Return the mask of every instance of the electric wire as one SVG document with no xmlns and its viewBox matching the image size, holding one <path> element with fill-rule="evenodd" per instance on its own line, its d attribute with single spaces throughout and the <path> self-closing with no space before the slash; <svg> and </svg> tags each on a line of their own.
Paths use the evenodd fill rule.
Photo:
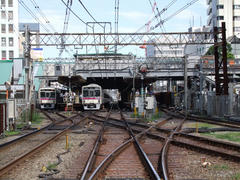
<svg viewBox="0 0 240 180">
<path fill-rule="evenodd" d="M 37 4 L 35 0 L 30 0 L 32 4 L 35 8 L 36 10 L 37 8 L 38 13 L 42 16 L 46 24 L 48 24 L 51 29 L 53 32 L 57 32 L 53 25 L 52 25 L 46 16 L 40 8 L 38 4 Z"/>
<path fill-rule="evenodd" d="M 157 0 L 154 0 L 156 4 L 156 9 L 158 14 L 161 14 L 158 8 L 156 1 Z M 166 32 L 164 25 L 164 24 L 161 26 L 162 32 Z M 162 18 L 161 20 L 161 15 L 159 17 L 159 22 L 161 22 Z M 176 1 L 178 0 L 174 0 L 174 4 Z"/>
<path fill-rule="evenodd" d="M 83 1 L 79 0 L 79 2 L 81 5 L 85 10 L 88 14 L 94 21 L 95 22 L 101 26 L 103 28 L 105 27 L 99 23 L 92 15 L 82 2 Z"/>
<path fill-rule="evenodd" d="M 18 0 L 18 1 L 23 8 L 39 23 L 42 28 L 43 26 L 43 28 L 46 32 L 50 33 L 50 31 L 41 21 L 33 11 L 31 11 L 31 10 L 22 0 Z M 40 11 L 39 7 L 35 1 L 31 1 L 33 5 L 39 9 Z M 52 25 L 52 31 L 53 29 L 54 33 L 56 32 L 54 27 Z M 44 17 L 45 15 L 44 14 L 39 12 L 39 14 L 43 15 Z M 45 18 L 43 17 L 43 19 L 48 21 L 49 22 L 46 17 Z M 56 37 L 55 40 L 58 40 Z"/>
<path fill-rule="evenodd" d="M 173 5 L 175 5 L 173 4 L 177 2 L 177 0 L 172 0 L 170 3 L 159 12 L 159 11 L 158 9 L 158 14 L 156 15 L 152 18 L 140 28 L 138 29 L 141 29 L 136 32 L 138 32 L 147 25 L 150 21 L 154 21 L 154 19 L 157 19 L 159 17 L 165 12 Z M 150 3 L 151 5 L 153 4 L 151 3 Z"/>
<path fill-rule="evenodd" d="M 176 0 L 172 0 L 168 5 L 159 12 L 159 10 L 157 10 L 158 12 L 158 14 L 154 16 L 154 17 L 147 21 L 147 23 L 146 23 L 138 29 L 137 30 L 135 33 L 138 33 L 139 32 L 146 27 L 146 26 L 149 22 L 154 20 L 155 19 L 159 17 L 157 16 L 160 16 L 165 12 L 173 5 L 178 1 Z M 121 49 L 122 49 L 127 46 L 122 46 Z M 151 29 L 151 27 L 149 31 L 150 33 Z M 122 39 L 125 40 L 127 39 Z M 160 22 L 162 22 L 161 20 Z"/>
<path fill-rule="evenodd" d="M 154 0 L 154 4 L 152 4 L 151 0 L 149 0 L 150 5 L 155 16 L 155 17 L 159 14 L 160 14 L 159 9 L 158 9 L 156 1 Z M 158 22 L 161 22 L 162 21 L 161 16 L 162 15 L 159 15 L 158 18 L 155 18 L 159 21 Z M 165 32 L 164 26 L 159 27 L 161 28 L 162 32 Z M 150 26 L 150 22 L 151 22 L 150 20 L 149 23 L 146 25 Z M 155 9 L 156 8 L 158 14 L 156 14 Z M 147 31 L 150 31 L 150 29 L 147 29 Z M 157 19 L 159 18 L 159 20 Z"/>
<path fill-rule="evenodd" d="M 31 10 L 22 0 L 18 0 L 18 1 L 23 8 L 35 19 L 46 32 L 50 32 L 50 31 L 41 21 Z"/>
<path fill-rule="evenodd" d="M 154 26 L 153 26 L 149 29 L 153 30 L 157 28 L 158 26 L 162 26 L 163 23 L 164 25 L 164 23 L 180 13 L 190 6 L 197 2 L 198 1 L 200 0 L 192 0 L 192 1 L 184 6 L 174 13 L 163 20 Z"/>
<path fill-rule="evenodd" d="M 93 28 L 89 25 L 76 14 L 72 9 L 68 7 L 66 3 L 62 0 L 61 1 L 71 12 L 74 16 L 84 24 L 89 27 L 91 28 Z"/>
<path fill-rule="evenodd" d="M 63 29 L 63 33 L 66 33 L 68 28 L 68 24 L 70 16 L 70 11 L 72 4 L 72 0 L 68 0 L 67 3 L 67 5 L 65 13 L 64 24 Z M 59 57 L 61 56 L 64 50 L 68 52 L 68 51 L 64 46 L 64 44 L 66 41 L 64 36 L 61 36 L 61 48 L 59 52 Z"/>
</svg>

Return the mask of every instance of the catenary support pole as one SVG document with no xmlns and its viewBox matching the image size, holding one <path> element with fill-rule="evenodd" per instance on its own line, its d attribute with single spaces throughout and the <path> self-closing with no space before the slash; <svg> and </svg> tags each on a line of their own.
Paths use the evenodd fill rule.
<svg viewBox="0 0 240 180">
<path fill-rule="evenodd" d="M 30 109 L 30 100 L 29 102 L 30 98 L 29 96 L 30 92 L 30 48 L 31 50 L 30 43 L 30 34 L 28 26 L 26 26 L 25 31 L 25 44 L 24 51 L 25 67 L 25 98 L 26 108 L 26 112 L 28 113 Z M 27 121 L 29 121 L 29 118 L 30 117 L 26 116 L 28 118 Z"/>
<path fill-rule="evenodd" d="M 184 100 L 185 112 L 185 116 L 187 116 L 188 106 L 187 99 L 188 101 L 188 90 L 187 83 L 188 79 L 187 70 L 187 56 L 185 56 L 184 59 Z"/>
</svg>

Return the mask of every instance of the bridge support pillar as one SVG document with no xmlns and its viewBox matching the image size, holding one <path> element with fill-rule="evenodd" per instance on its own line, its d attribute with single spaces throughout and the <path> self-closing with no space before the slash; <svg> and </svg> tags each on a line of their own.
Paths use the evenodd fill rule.
<svg viewBox="0 0 240 180">
<path fill-rule="evenodd" d="M 167 84 L 167 90 L 168 92 L 172 92 L 173 91 L 172 84 L 172 79 L 170 79 L 172 78 L 168 79 Z"/>
</svg>

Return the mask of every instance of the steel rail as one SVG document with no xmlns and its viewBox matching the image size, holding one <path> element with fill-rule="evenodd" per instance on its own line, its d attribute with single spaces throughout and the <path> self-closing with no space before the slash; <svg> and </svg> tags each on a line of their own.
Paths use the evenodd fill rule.
<svg viewBox="0 0 240 180">
<path fill-rule="evenodd" d="M 109 165 L 114 158 L 116 156 L 122 152 L 126 147 L 130 145 L 130 142 L 134 141 L 133 140 L 133 138 L 130 139 L 126 141 L 122 144 L 119 146 L 104 159 L 94 171 L 91 175 L 88 180 L 93 180 L 97 178 L 99 174 L 103 171 L 106 166 Z"/>
<path fill-rule="evenodd" d="M 71 121 L 73 124 L 73 120 L 72 119 L 77 117 L 78 116 L 80 115 L 78 114 L 74 115 L 70 117 L 65 116 L 57 112 L 56 113 L 57 115 L 63 118 L 66 118 L 60 121 L 56 121 L 56 119 L 52 118 L 49 114 L 44 111 L 41 112 L 47 117 L 54 122 L 57 122 L 54 124 L 59 124 L 65 121 Z"/>
<path fill-rule="evenodd" d="M 206 151 L 214 154 L 217 154 L 223 157 L 227 157 L 232 159 L 239 160 L 240 156 L 227 153 L 223 152 L 220 150 L 212 150 L 191 144 L 177 141 L 175 140 L 173 140 L 173 136 L 176 135 L 185 135 L 185 136 L 193 138 L 193 137 L 196 138 L 200 139 L 201 142 L 205 141 L 207 142 L 216 143 L 214 144 L 225 146 L 229 148 L 230 145 L 230 148 L 238 149 L 239 147 L 238 145 L 234 146 L 236 145 L 229 143 L 225 143 L 217 141 L 214 141 L 207 138 L 201 137 L 196 137 L 192 136 L 182 133 L 179 132 L 183 123 L 184 123 L 185 120 L 185 118 L 170 136 L 167 140 L 165 145 L 161 153 L 162 154 L 161 159 L 162 159 L 162 163 L 161 163 L 164 170 L 162 171 L 164 176 L 164 179 L 168 179 L 167 165 L 166 160 L 164 160 L 167 156 L 167 152 L 169 148 L 170 143 L 172 142 L 181 146 L 185 145 L 191 148 L 198 149 L 199 151 L 199 149 L 206 152 Z M 166 137 L 162 137 L 160 138 L 164 138 Z"/>
<path fill-rule="evenodd" d="M 189 139 L 198 139 L 202 142 L 206 142 L 206 144 L 217 144 L 219 146 L 225 146 L 230 149 L 239 149 L 240 152 L 240 145 L 229 142 L 223 142 L 216 139 L 215 140 L 205 137 L 196 136 L 192 135 L 182 132 L 178 132 L 173 134 L 175 135 L 173 136 L 184 137 L 185 137 Z M 131 122 L 128 121 L 128 123 L 133 125 L 140 126 L 145 128 L 149 128 L 149 125 L 140 124 Z M 166 134 L 167 133 L 171 132 L 171 130 L 162 129 L 158 127 L 152 127 L 154 128 L 158 131 L 163 132 L 165 130 Z M 112 121 L 120 122 L 120 120 L 118 119 L 113 118 L 109 118 L 109 120 L 114 120 Z M 102 116 L 98 116 L 96 117 L 102 118 Z M 94 120 L 98 121 L 96 120 L 99 120 L 95 118 Z M 161 122 L 165 123 L 164 122 L 165 120 Z M 119 127 L 117 124 L 116 127 Z M 113 124 L 112 124 L 110 125 L 115 125 Z M 134 129 L 133 129 L 134 131 L 136 130 Z M 168 119 L 170 119 L 169 117 Z M 121 128 L 123 128 L 122 126 Z"/>
<path fill-rule="evenodd" d="M 94 171 L 89 179 L 93 179 L 97 177 L 100 172 L 107 166 L 111 163 L 114 158 L 115 157 L 119 154 L 126 148 L 135 140 L 133 139 L 135 138 L 131 137 L 132 138 L 126 141 L 122 144 L 113 150 L 100 164 L 97 169 L 94 170 L 96 171 Z M 140 133 L 135 136 L 136 138 L 140 138 L 149 131 L 153 128 L 155 127 L 153 126 L 149 127 L 149 128 L 145 130 L 140 132 Z M 162 123 L 168 120 L 169 119 L 164 120 L 163 122 L 159 123 L 159 125 L 163 125 L 165 123 Z M 124 125 L 123 129 L 127 128 Z M 102 122 L 104 121 L 100 120 L 98 121 Z M 106 123 L 110 124 L 112 123 L 108 122 Z"/>
<path fill-rule="evenodd" d="M 145 128 L 149 128 L 150 126 L 145 124 L 137 123 L 136 123 L 129 121 L 126 120 L 128 123 L 129 124 Z M 157 127 L 152 127 L 158 131 L 162 132 L 166 132 L 168 133 L 172 131 L 170 130 Z M 163 124 L 167 123 L 168 120 L 172 119 L 172 117 L 170 117 L 166 119 L 160 122 L 162 122 L 162 123 L 158 125 L 160 126 L 165 125 Z M 115 118 L 110 117 L 112 118 L 109 118 L 109 120 L 117 121 L 118 122 L 123 122 L 119 119 Z M 103 118 L 102 116 L 98 115 L 93 115 L 99 118 Z"/>
<path fill-rule="evenodd" d="M 21 136 L 17 138 L 2 144 L 0 144 L 0 148 L 4 148 L 8 146 L 9 145 L 11 145 L 15 143 L 20 141 L 21 140 L 22 140 L 27 137 L 32 135 L 36 135 L 42 131 L 50 128 L 53 126 L 54 126 L 54 124 L 55 120 L 51 118 L 48 114 L 44 112 L 43 114 L 53 122 L 48 125 L 44 126 L 44 127 L 34 131 Z"/>
<path fill-rule="evenodd" d="M 235 161 L 240 161 L 240 155 L 236 154 L 231 154 L 223 152 L 220 150 L 211 150 L 206 147 L 202 147 L 198 145 L 185 142 L 180 141 L 178 140 L 172 139 L 172 144 L 177 145 L 175 146 L 185 147 L 192 150 L 193 149 L 198 151 L 200 150 L 206 152 L 212 153 L 212 154 L 221 156 L 222 157 L 226 157 Z M 162 141 L 163 141 L 167 138 L 166 137 L 159 135 L 154 134 L 152 133 L 146 132 L 146 134 L 148 137 Z M 122 125 L 110 122 L 107 122 L 107 124 L 123 129 L 125 129 L 125 125 Z M 133 128 L 132 127 L 133 132 L 138 133 L 142 133 L 142 130 L 137 129 Z M 91 117 L 90 119 L 100 122 L 103 122 L 103 120 L 101 120 L 94 118 Z M 236 145 L 236 147 L 233 146 L 236 144 L 231 144 L 231 146 L 235 149 L 239 148 L 239 145 Z M 211 139 L 209 139 L 211 143 L 214 143 L 215 141 Z M 224 144 L 224 142 L 221 143 L 227 147 L 228 145 L 228 143 Z M 178 132 L 173 135 L 175 135 L 182 134 Z M 201 137 L 200 140 L 201 142 L 201 139 L 204 137 Z M 197 136 L 196 138 L 198 138 Z"/>
<path fill-rule="evenodd" d="M 160 152 L 159 161 L 160 162 L 162 162 L 157 164 L 161 166 L 158 166 L 158 169 L 162 172 L 164 179 L 164 180 L 168 180 L 169 175 L 168 174 L 167 156 L 169 148 L 170 145 L 175 133 L 180 131 L 184 122 L 185 122 L 185 119 L 183 119 L 179 124 L 169 136 L 170 137 L 166 137 L 165 140 L 164 144 Z"/>
<path fill-rule="evenodd" d="M 20 141 L 20 140 L 24 140 L 22 139 L 29 137 L 27 136 L 35 135 L 41 132 L 42 131 L 47 129 L 53 126 L 53 123 L 50 124 L 38 130 L 36 130 L 32 132 L 28 133 L 17 138 L 2 144 L 0 144 L 0 147 L 1 149 L 13 144 Z"/>
<path fill-rule="evenodd" d="M 148 172 L 151 178 L 152 179 L 161 180 L 161 179 L 157 172 L 153 166 L 151 162 L 148 158 L 146 154 L 140 145 L 131 128 L 123 115 L 121 111 L 120 110 L 121 117 L 125 123 L 128 130 L 130 134 L 130 136 L 134 139 L 133 143 L 134 142 L 135 147 L 137 150 L 137 151 L 141 158 L 142 162 L 146 165 L 147 169 Z"/>
<path fill-rule="evenodd" d="M 240 146 L 239 144 L 235 144 L 230 142 L 225 142 L 215 139 L 214 140 L 206 137 L 197 136 L 188 134 L 181 132 L 177 132 L 179 133 L 175 133 L 174 136 L 180 137 L 184 137 L 189 139 L 193 139 L 193 140 L 197 138 L 198 140 L 207 144 L 215 144 L 219 146 L 224 146 L 228 148 L 226 149 L 232 149 L 236 150 L 240 152 Z"/>
<path fill-rule="evenodd" d="M 213 119 L 205 119 L 197 117 L 194 117 L 190 115 L 188 115 L 187 120 L 196 121 L 208 123 L 217 125 L 229 127 L 234 128 L 240 128 L 240 122 L 226 121 L 219 119 L 217 121 Z M 162 111 L 172 116 L 179 118 L 184 118 L 185 116 L 179 112 L 174 112 L 164 109 L 162 109 Z"/>
<path fill-rule="evenodd" d="M 63 135 L 69 130 L 77 124 L 74 124 L 66 128 L 62 131 L 58 133 L 52 137 L 48 139 L 39 145 L 38 145 L 29 151 L 24 154 L 20 156 L 16 159 L 11 161 L 5 165 L 5 166 L 0 169 L 0 177 L 6 173 L 18 164 L 22 162 L 27 158 L 31 156 L 37 152 L 38 152 L 42 149 L 46 147 L 47 145 L 51 143 L 58 138 Z M 88 118 L 89 117 L 83 117 L 80 122 Z"/>
<path fill-rule="evenodd" d="M 101 129 L 95 142 L 94 148 L 93 149 L 90 155 L 86 164 L 83 172 L 81 178 L 81 180 L 86 180 L 87 176 L 87 173 L 91 171 L 93 165 L 96 158 L 96 154 L 98 151 L 100 147 L 100 142 L 102 141 L 102 137 L 105 130 L 105 124 L 108 119 L 109 118 L 111 113 L 112 107 L 111 108 L 108 113 L 106 118 L 105 121 L 103 121 L 101 125 Z"/>
</svg>

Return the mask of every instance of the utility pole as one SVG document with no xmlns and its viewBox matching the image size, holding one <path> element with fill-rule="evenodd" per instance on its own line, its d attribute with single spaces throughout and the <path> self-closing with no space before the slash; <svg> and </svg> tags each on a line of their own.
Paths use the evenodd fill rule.
<svg viewBox="0 0 240 180">
<path fill-rule="evenodd" d="M 222 57 L 221 62 L 219 61 L 218 42 L 218 28 L 216 27 L 214 27 L 214 47 L 215 65 L 215 71 L 216 89 L 216 94 L 217 96 L 222 95 L 228 95 L 228 84 L 227 65 L 227 50 L 226 33 L 225 22 L 222 22 Z M 223 73 L 223 75 L 220 75 L 220 69 L 222 69 Z"/>
<path fill-rule="evenodd" d="M 119 38 L 117 34 L 118 34 L 118 28 L 119 14 L 119 0 L 115 0 L 115 35 L 116 33 L 115 40 L 115 50 L 114 51 L 116 55 L 117 51 L 117 46 L 119 39 L 117 38 Z"/>
<path fill-rule="evenodd" d="M 214 27 L 214 50 L 215 66 L 215 76 L 216 90 L 216 94 L 217 96 L 221 94 L 220 89 L 220 83 L 219 68 L 219 60 L 218 47 L 217 42 L 218 44 L 218 28 L 216 27 Z"/>
<path fill-rule="evenodd" d="M 24 51 L 25 67 L 25 98 L 26 108 L 26 112 L 29 112 L 30 108 L 30 96 L 29 98 L 30 92 L 30 60 L 31 62 L 30 51 L 31 48 L 30 43 L 30 34 L 28 26 L 26 26 L 25 31 L 25 44 Z M 29 120 L 28 118 L 27 121 Z M 28 117 L 27 115 L 26 117 Z"/>
<path fill-rule="evenodd" d="M 223 67 L 223 93 L 224 95 L 228 95 L 228 81 L 229 83 L 228 77 L 227 70 L 228 72 L 227 67 L 227 48 L 226 35 L 226 31 L 225 22 L 222 22 L 222 57 L 223 55 L 222 59 L 223 63 L 222 61 Z"/>
<path fill-rule="evenodd" d="M 214 45 L 215 65 L 215 74 L 216 92 L 216 114 L 221 116 L 225 114 L 227 109 L 229 109 L 225 107 L 228 106 L 228 85 L 229 79 L 228 81 L 227 66 L 227 50 L 226 33 L 225 22 L 222 22 L 222 31 L 221 29 L 222 37 L 222 58 L 219 58 L 219 54 L 218 47 L 219 49 L 218 38 L 218 28 L 216 27 L 214 27 Z M 220 72 L 221 69 L 223 73 L 221 75 Z"/>
<path fill-rule="evenodd" d="M 200 114 L 202 114 L 203 110 L 203 81 L 204 77 L 203 72 L 203 66 L 202 59 L 200 59 L 200 67 L 199 71 L 200 79 L 200 92 L 199 97 L 200 95 L 199 100 L 200 110 Z"/>
<path fill-rule="evenodd" d="M 185 113 L 185 117 L 187 117 L 187 116 L 188 106 L 187 108 L 188 104 L 187 102 L 188 98 L 188 89 L 187 84 L 188 80 L 187 69 L 187 55 L 185 55 L 184 58 L 184 99 Z"/>
<path fill-rule="evenodd" d="M 133 69 L 133 86 L 132 90 L 133 96 L 133 103 L 134 113 L 136 111 L 135 108 L 136 108 L 135 105 L 135 95 L 136 91 L 135 86 L 135 75 L 136 71 L 135 64 L 135 57 L 136 59 L 135 55 L 133 58 L 134 58 Z"/>
</svg>

